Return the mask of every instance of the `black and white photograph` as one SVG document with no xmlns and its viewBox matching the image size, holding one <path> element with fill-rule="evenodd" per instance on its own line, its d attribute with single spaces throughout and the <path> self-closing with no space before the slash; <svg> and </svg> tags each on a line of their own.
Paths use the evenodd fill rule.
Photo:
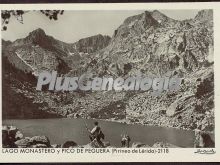
<svg viewBox="0 0 220 165">
<path fill-rule="evenodd" d="M 214 44 L 213 9 L 158 9 L 152 10 L 19 10 L 1 10 L 2 25 L 1 36 L 2 58 L 1 56 L 2 82 L 2 148 L 9 148 L 215 148 L 215 121 L 214 80 Z"/>
</svg>

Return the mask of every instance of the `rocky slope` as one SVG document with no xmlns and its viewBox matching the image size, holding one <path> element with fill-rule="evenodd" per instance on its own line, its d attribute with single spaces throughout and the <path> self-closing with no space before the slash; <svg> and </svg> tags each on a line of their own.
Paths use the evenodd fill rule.
<svg viewBox="0 0 220 165">
<path fill-rule="evenodd" d="M 74 69 L 81 67 L 82 63 L 86 61 L 89 57 L 89 52 L 97 51 L 106 46 L 110 40 L 110 37 L 100 35 L 94 36 L 79 40 L 78 42 L 72 44 L 68 44 L 57 40 L 50 36 L 46 35 L 42 29 L 37 29 L 31 33 L 25 38 L 16 40 L 15 42 L 11 42 L 2 40 L 2 44 L 3 52 L 2 50 L 3 84 L 4 93 L 3 100 L 3 118 L 44 118 L 66 116 L 67 112 L 66 108 L 60 110 L 60 106 L 65 105 L 69 107 L 69 100 L 63 101 L 66 98 L 65 93 L 61 93 L 54 95 L 49 92 L 37 92 L 35 89 L 37 81 L 36 75 L 43 70 L 57 70 L 59 74 L 74 73 Z M 87 46 L 88 50 L 84 50 Z M 77 93 L 70 96 L 77 95 Z"/>
<path fill-rule="evenodd" d="M 186 129 L 194 129 L 198 127 L 206 131 L 214 131 L 214 91 L 213 50 L 213 14 L 212 10 L 203 10 L 198 13 L 195 18 L 181 21 L 172 19 L 156 10 L 154 11 L 146 11 L 141 14 L 127 18 L 114 32 L 112 37 L 98 35 L 80 40 L 72 44 L 68 44 L 57 40 L 52 37 L 46 35 L 44 31 L 40 29 L 34 31 L 27 37 L 8 44 L 3 44 L 4 50 L 3 54 L 14 67 L 26 73 L 30 72 L 37 75 L 42 70 L 55 70 L 63 74 L 80 76 L 83 72 L 94 72 L 98 76 L 126 77 L 139 74 L 145 75 L 147 77 L 168 77 L 177 76 L 183 78 L 180 91 L 174 92 L 164 92 L 159 96 L 152 96 L 147 92 L 134 91 L 126 92 L 123 91 L 119 92 L 114 91 L 102 92 L 67 92 L 53 93 L 45 91 L 41 92 L 36 92 L 33 85 L 27 89 L 27 94 L 24 96 L 33 98 L 34 104 L 43 103 L 48 106 L 39 108 L 48 112 L 52 112 L 65 117 L 74 117 L 95 118 L 133 123 L 137 123 L 170 127 L 176 127 Z M 16 88 L 10 89 L 17 93 L 25 93 L 17 84 Z M 6 114 L 8 109 L 3 109 Z"/>
<path fill-rule="evenodd" d="M 39 118 L 40 115 L 43 118 L 51 118 L 58 117 L 60 116 L 55 113 L 50 113 L 49 110 L 48 105 L 45 101 L 36 102 L 36 98 L 32 96 L 32 93 L 35 93 L 36 77 L 31 74 L 33 73 L 25 73 L 25 72 L 21 70 L 16 68 L 15 66 L 10 63 L 7 57 L 3 56 L 2 59 L 2 72 L 4 73 L 2 77 L 2 110 L 3 108 L 2 115 L 3 119 L 17 118 L 18 119 Z M 43 100 L 43 97 L 40 99 Z M 43 110 L 47 109 L 47 111 Z"/>
<path fill-rule="evenodd" d="M 102 75 L 112 75 L 116 77 L 120 76 L 125 78 L 139 73 L 148 77 L 166 77 L 177 76 L 183 78 L 181 89 L 177 92 L 164 92 L 158 97 L 152 96 L 147 92 L 142 93 L 138 92 L 132 92 L 126 94 L 121 100 L 125 105 L 126 117 L 126 121 L 130 123 L 137 123 L 191 129 L 198 127 L 203 130 L 214 131 L 214 88 L 213 53 L 213 15 L 212 10 L 204 10 L 199 12 L 194 19 L 180 21 L 169 18 L 158 11 L 147 11 L 142 14 L 127 18 L 119 28 L 115 32 L 109 45 L 104 49 L 96 53 L 95 58 L 98 64 L 87 67 L 89 71 L 93 71 Z"/>
<path fill-rule="evenodd" d="M 135 74 L 139 71 L 150 76 L 154 76 L 163 75 L 168 72 L 174 70 L 179 73 L 183 72 L 187 74 L 203 66 L 207 62 L 212 62 L 211 59 L 213 47 L 213 37 L 212 18 L 207 23 L 206 15 L 202 11 L 192 20 L 179 21 L 169 18 L 157 11 L 150 12 L 146 11 L 145 13 L 127 18 L 124 22 L 115 32 L 110 43 L 107 47 L 96 54 L 97 65 L 98 69 L 94 68 L 101 72 L 112 72 L 118 76 L 129 75 Z M 209 18 L 212 11 L 207 11 Z M 107 68 L 104 71 L 103 68 Z"/>
</svg>

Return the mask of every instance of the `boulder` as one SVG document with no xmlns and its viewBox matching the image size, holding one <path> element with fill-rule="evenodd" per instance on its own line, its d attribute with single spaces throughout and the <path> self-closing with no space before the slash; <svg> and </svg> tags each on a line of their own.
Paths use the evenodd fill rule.
<svg viewBox="0 0 220 165">
<path fill-rule="evenodd" d="M 150 146 L 146 144 L 139 142 L 134 142 L 131 147 L 134 148 L 150 148 Z"/>
<path fill-rule="evenodd" d="M 35 145 L 36 144 L 44 144 L 48 146 L 49 147 L 50 146 L 50 142 L 48 138 L 45 136 L 33 136 L 30 140 L 31 144 Z"/>
<path fill-rule="evenodd" d="M 15 145 L 19 148 L 26 148 L 31 146 L 30 138 L 26 137 L 23 139 L 17 140 L 15 143 Z"/>
<path fill-rule="evenodd" d="M 169 143 L 163 142 L 157 142 L 151 147 L 154 148 L 180 148 L 180 147 Z"/>
<path fill-rule="evenodd" d="M 8 135 L 13 141 L 17 141 L 15 140 L 16 138 L 15 137 L 18 130 L 15 126 L 9 126 L 8 129 Z"/>
<path fill-rule="evenodd" d="M 110 142 L 108 141 L 104 142 L 103 143 L 104 147 L 109 147 L 110 146 Z"/>
<path fill-rule="evenodd" d="M 73 148 L 78 147 L 77 143 L 76 143 L 73 141 L 67 141 L 60 147 L 63 148 Z"/>
<path fill-rule="evenodd" d="M 52 144 L 51 147 L 54 148 L 61 148 L 61 145 L 59 144 Z"/>
<path fill-rule="evenodd" d="M 17 140 L 19 140 L 23 138 L 23 133 L 22 135 L 21 131 L 18 130 L 16 133 L 15 138 Z"/>
<path fill-rule="evenodd" d="M 30 148 L 47 148 L 49 147 L 45 144 L 38 144 L 34 145 L 31 145 Z"/>
<path fill-rule="evenodd" d="M 175 115 L 176 112 L 178 107 L 178 102 L 175 102 L 171 104 L 166 111 L 166 115 L 170 117 Z"/>
</svg>

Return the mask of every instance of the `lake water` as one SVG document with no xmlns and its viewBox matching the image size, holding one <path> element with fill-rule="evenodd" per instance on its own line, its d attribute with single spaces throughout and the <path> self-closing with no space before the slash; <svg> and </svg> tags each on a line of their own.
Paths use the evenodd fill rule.
<svg viewBox="0 0 220 165">
<path fill-rule="evenodd" d="M 173 128 L 166 128 L 153 126 L 131 125 L 121 123 L 105 121 L 99 121 L 99 124 L 102 129 L 105 136 L 105 141 L 110 141 L 111 145 L 119 147 L 121 144 L 120 142 L 121 138 L 121 134 L 126 133 L 131 137 L 131 142 L 142 142 L 151 146 L 156 142 L 162 141 L 166 142 L 182 147 L 193 147 L 194 135 L 194 131 L 189 131 L 181 130 Z M 72 140 L 79 144 L 87 144 L 89 141 L 88 133 L 85 127 L 85 122 L 91 130 L 94 120 L 90 119 L 29 119 L 27 120 L 3 120 L 3 125 L 13 125 L 19 128 L 23 132 L 24 136 L 44 135 L 48 137 L 52 144 L 61 144 L 68 140 Z"/>
</svg>

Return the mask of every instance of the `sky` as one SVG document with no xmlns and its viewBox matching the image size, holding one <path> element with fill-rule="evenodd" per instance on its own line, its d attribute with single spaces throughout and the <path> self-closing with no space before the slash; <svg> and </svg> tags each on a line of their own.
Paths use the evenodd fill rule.
<svg viewBox="0 0 220 165">
<path fill-rule="evenodd" d="M 115 29 L 119 27 L 127 17 L 143 13 L 145 11 L 141 10 L 112 11 L 65 11 L 63 15 L 59 15 L 57 21 L 49 20 L 49 18 L 37 11 L 32 11 L 28 12 L 23 15 L 24 23 L 22 24 L 18 22 L 15 18 L 11 18 L 9 23 L 7 27 L 7 31 L 2 31 L 2 38 L 5 40 L 15 41 L 17 39 L 23 38 L 27 36 L 30 32 L 38 28 L 42 28 L 46 33 L 48 35 L 52 36 L 57 39 L 68 43 L 72 43 L 78 41 L 79 39 L 99 34 L 112 36 Z M 198 11 L 199 10 L 159 10 L 163 13 L 169 17 L 174 19 L 181 20 L 187 19 L 194 18 Z"/>
</svg>

